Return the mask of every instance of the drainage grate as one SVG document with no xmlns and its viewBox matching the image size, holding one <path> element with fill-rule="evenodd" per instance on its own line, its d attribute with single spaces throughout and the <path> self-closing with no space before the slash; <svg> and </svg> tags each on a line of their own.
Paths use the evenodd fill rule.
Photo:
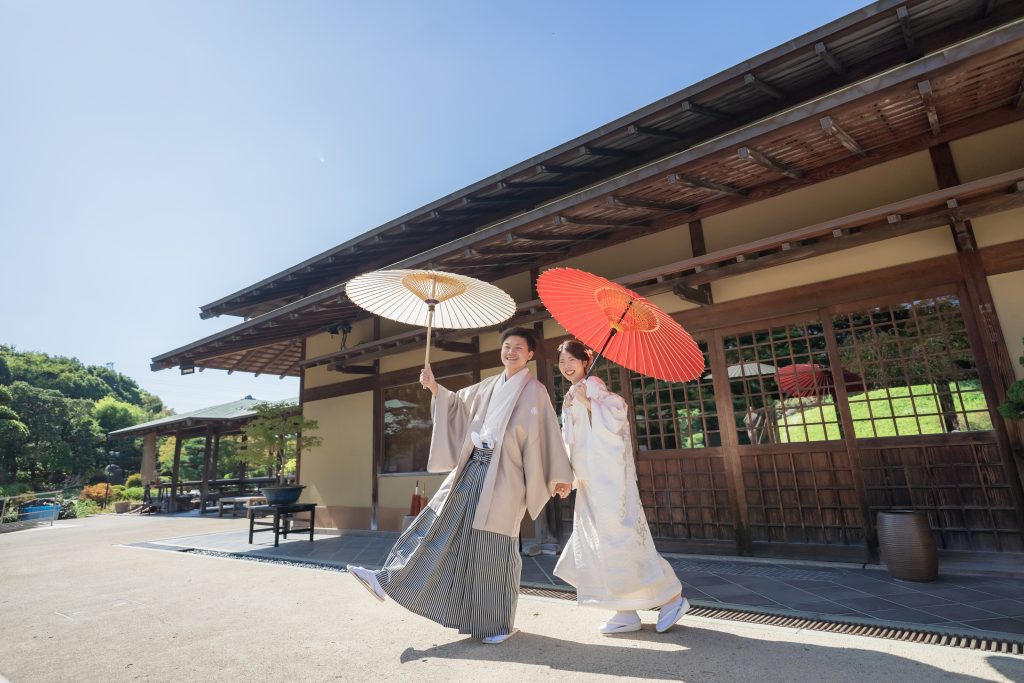
<svg viewBox="0 0 1024 683">
<path fill-rule="evenodd" d="M 962 648 L 1018 655 L 1024 653 L 1024 639 L 1017 641 L 986 636 L 934 631 L 917 628 L 872 624 L 790 615 L 705 606 L 693 606 L 688 614 L 706 618 L 727 620 L 790 628 L 829 632 L 846 635 L 854 635 L 925 644 Z M 575 601 L 574 592 L 525 585 L 521 590 L 522 594 Z"/>
</svg>

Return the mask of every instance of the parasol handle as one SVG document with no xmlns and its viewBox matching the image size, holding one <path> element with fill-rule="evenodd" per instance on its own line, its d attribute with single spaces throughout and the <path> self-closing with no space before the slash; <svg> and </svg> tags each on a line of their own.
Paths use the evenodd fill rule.
<svg viewBox="0 0 1024 683">
<path fill-rule="evenodd" d="M 616 333 L 620 331 L 620 326 L 626 314 L 635 301 L 630 299 L 629 303 L 620 316 L 619 320 L 611 326 L 609 334 L 601 348 L 595 356 L 592 361 L 585 376 L 584 381 L 591 375 L 596 367 L 598 361 L 602 356 L 608 345 Z"/>
<path fill-rule="evenodd" d="M 427 326 L 426 345 L 424 367 L 429 365 L 430 352 L 432 332 L 432 326 L 435 307 L 435 303 L 428 303 L 428 319 Z"/>
</svg>

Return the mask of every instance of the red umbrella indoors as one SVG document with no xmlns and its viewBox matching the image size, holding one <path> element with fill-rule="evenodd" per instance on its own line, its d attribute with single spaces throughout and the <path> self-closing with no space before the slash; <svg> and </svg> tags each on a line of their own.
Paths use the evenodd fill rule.
<svg viewBox="0 0 1024 683">
<path fill-rule="evenodd" d="M 791 396 L 800 397 L 827 395 L 835 395 L 835 385 L 831 369 L 826 366 L 818 364 L 794 364 L 777 368 L 775 375 L 776 382 L 782 392 Z M 848 393 L 857 393 L 865 391 L 863 379 L 859 375 L 843 370 L 844 383 Z"/>
<path fill-rule="evenodd" d="M 536 285 L 542 302 L 554 318 L 568 331 L 585 344 L 599 351 L 591 370 L 601 355 L 636 372 L 667 381 L 684 382 L 698 378 L 704 370 L 704 357 L 693 338 L 669 315 L 643 297 L 623 286 L 596 275 L 571 268 L 555 268 L 541 274 Z"/>
</svg>

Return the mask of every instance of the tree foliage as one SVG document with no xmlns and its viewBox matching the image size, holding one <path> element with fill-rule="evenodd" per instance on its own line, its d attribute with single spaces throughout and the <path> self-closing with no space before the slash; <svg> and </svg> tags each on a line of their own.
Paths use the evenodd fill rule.
<svg viewBox="0 0 1024 683">
<path fill-rule="evenodd" d="M 250 465 L 272 469 L 283 481 L 287 463 L 294 458 L 299 450 L 316 447 L 322 444 L 321 438 L 310 434 L 318 429 L 318 421 L 305 418 L 298 406 L 285 402 L 257 404 L 254 408 L 258 415 L 242 429 L 247 438 L 246 448 L 238 452 L 238 457 Z"/>
</svg>

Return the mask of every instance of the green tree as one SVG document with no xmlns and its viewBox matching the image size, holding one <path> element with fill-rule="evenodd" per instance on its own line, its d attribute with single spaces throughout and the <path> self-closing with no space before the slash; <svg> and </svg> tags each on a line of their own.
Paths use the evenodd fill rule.
<svg viewBox="0 0 1024 683">
<path fill-rule="evenodd" d="M 318 422 L 304 417 L 301 412 L 301 408 L 286 402 L 257 404 L 254 408 L 258 415 L 242 429 L 247 438 L 246 448 L 238 452 L 238 457 L 249 465 L 268 468 L 283 482 L 287 463 L 296 456 L 299 450 L 316 447 L 322 444 L 321 438 L 309 435 L 318 429 Z"/>
<path fill-rule="evenodd" d="M 0 483 L 14 482 L 17 476 L 17 465 L 18 457 L 30 435 L 28 427 L 21 421 L 18 415 L 10 406 L 12 399 L 11 391 L 5 386 L 0 385 Z M 4 358 L 0 356 L 0 362 Z"/>
<path fill-rule="evenodd" d="M 1016 380 L 1009 388 L 1007 392 L 1007 400 L 998 407 L 998 412 L 1004 417 L 1013 420 L 1020 420 L 1024 419 L 1024 380 Z M 1024 367 L 1024 355 L 1017 360 Z"/>
<path fill-rule="evenodd" d="M 133 426 L 147 421 L 148 416 L 142 407 L 116 399 L 112 396 L 105 396 L 97 401 L 93 408 L 92 413 L 102 430 L 106 433 Z"/>
<path fill-rule="evenodd" d="M 3 347 L 0 347 L 0 385 L 8 385 L 13 381 L 11 372 L 6 357 L 3 352 Z"/>
</svg>

